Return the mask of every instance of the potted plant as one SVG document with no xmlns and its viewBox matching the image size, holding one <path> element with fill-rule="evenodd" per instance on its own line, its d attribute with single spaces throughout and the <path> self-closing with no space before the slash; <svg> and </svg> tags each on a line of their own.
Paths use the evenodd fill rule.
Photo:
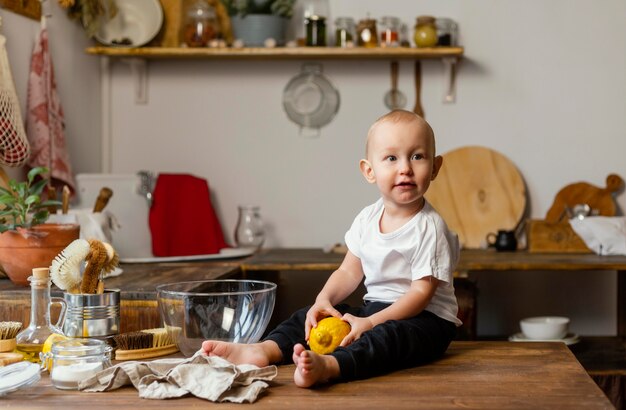
<svg viewBox="0 0 626 410">
<path fill-rule="evenodd" d="M 27 279 L 33 268 L 49 266 L 56 255 L 62 251 L 71 242 L 79 237 L 80 227 L 76 224 L 46 224 L 49 214 L 48 207 L 61 205 L 60 201 L 43 200 L 42 193 L 48 181 L 45 177 L 36 181 L 37 177 L 48 173 L 47 167 L 38 167 L 32 169 L 27 175 L 27 180 L 22 182 L 10 180 L 7 188 L 0 187 L 0 264 L 11 281 L 21 285 L 28 285 Z"/>
<path fill-rule="evenodd" d="M 286 26 L 293 14 L 294 6 L 296 0 L 221 0 L 229 14 L 235 38 L 243 41 L 245 46 L 264 46 L 267 39 L 271 39 L 275 40 L 277 45 L 282 45 L 285 41 L 285 36 Z"/>
</svg>

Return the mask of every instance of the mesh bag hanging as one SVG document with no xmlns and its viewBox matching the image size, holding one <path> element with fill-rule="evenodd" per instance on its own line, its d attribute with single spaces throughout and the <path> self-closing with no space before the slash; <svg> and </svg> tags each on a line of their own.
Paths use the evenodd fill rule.
<svg viewBox="0 0 626 410">
<path fill-rule="evenodd" d="M 0 34 L 0 165 L 5 165 L 9 167 L 18 167 L 24 164 L 30 155 L 30 147 L 26 135 L 19 104 L 9 64 L 6 48 L 6 38 Z"/>
</svg>

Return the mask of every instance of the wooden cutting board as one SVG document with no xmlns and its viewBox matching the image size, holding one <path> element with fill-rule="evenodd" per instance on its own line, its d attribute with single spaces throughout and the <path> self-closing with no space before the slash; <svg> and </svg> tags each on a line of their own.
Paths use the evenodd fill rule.
<svg viewBox="0 0 626 410">
<path fill-rule="evenodd" d="M 522 220 L 526 206 L 526 191 L 524 182 L 518 170 L 510 160 L 501 154 L 488 148 L 476 146 L 469 146 L 453 150 L 443 155 L 443 165 L 438 176 L 432 183 L 426 195 L 427 199 L 442 216 L 450 228 L 457 233 L 462 246 L 471 249 L 480 248 L 485 245 L 487 234 L 499 230 L 514 230 Z"/>
</svg>

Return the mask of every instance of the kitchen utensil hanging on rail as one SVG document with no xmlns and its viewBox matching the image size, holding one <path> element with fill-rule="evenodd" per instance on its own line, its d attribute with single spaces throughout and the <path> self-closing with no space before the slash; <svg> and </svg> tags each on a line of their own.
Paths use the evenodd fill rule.
<svg viewBox="0 0 626 410">
<path fill-rule="evenodd" d="M 385 105 L 391 110 L 400 109 L 404 108 L 407 102 L 406 97 L 398 88 L 398 83 L 399 65 L 397 61 L 391 61 L 391 89 L 385 94 L 384 101 Z"/>
<path fill-rule="evenodd" d="M 413 111 L 422 117 L 424 117 L 424 113 L 423 108 L 421 102 L 421 62 L 419 59 L 415 61 L 415 69 L 414 73 L 415 79 L 415 104 Z"/>
</svg>

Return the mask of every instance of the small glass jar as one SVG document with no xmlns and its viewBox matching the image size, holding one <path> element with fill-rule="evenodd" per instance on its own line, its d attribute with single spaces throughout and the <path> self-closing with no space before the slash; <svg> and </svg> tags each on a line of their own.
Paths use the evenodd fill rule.
<svg viewBox="0 0 626 410">
<path fill-rule="evenodd" d="M 380 22 L 381 26 L 381 47 L 398 47 L 400 43 L 399 35 L 401 27 L 401 22 L 399 18 L 390 16 L 386 16 L 381 18 Z"/>
<path fill-rule="evenodd" d="M 356 34 L 355 27 L 355 20 L 351 17 L 340 17 L 335 20 L 335 46 L 345 48 L 354 46 L 354 39 Z"/>
<path fill-rule="evenodd" d="M 437 18 L 435 23 L 438 37 L 438 41 L 437 45 L 442 46 L 456 46 L 458 43 L 457 36 L 458 38 L 458 24 L 453 20 L 449 18 Z"/>
<path fill-rule="evenodd" d="M 235 233 L 235 241 L 238 247 L 259 249 L 263 244 L 265 237 L 263 222 L 260 213 L 260 208 L 257 206 L 238 206 L 239 213 Z"/>
<path fill-rule="evenodd" d="M 378 38 L 377 33 L 376 20 L 367 18 L 359 21 L 357 28 L 357 35 L 358 45 L 364 47 L 369 48 L 373 48 L 378 46 Z"/>
<path fill-rule="evenodd" d="M 112 349 L 106 342 L 96 339 L 77 339 L 64 340 L 53 344 L 50 352 L 42 355 L 41 359 L 45 364 L 50 374 L 52 384 L 58 389 L 67 390 L 77 390 L 80 381 L 85 380 L 102 370 L 111 366 L 111 353 Z"/>
<path fill-rule="evenodd" d="M 316 15 L 311 15 L 305 19 L 306 42 L 306 46 L 326 46 L 326 21 L 325 17 L 320 16 Z"/>
<path fill-rule="evenodd" d="M 437 45 L 438 39 L 437 34 L 437 30 L 435 24 L 435 18 L 431 16 L 419 16 L 417 19 L 414 34 L 414 40 L 417 47 L 432 47 Z"/>
<path fill-rule="evenodd" d="M 182 35 L 183 43 L 189 47 L 205 47 L 209 45 L 209 42 L 217 37 L 217 23 L 214 9 L 210 6 L 206 0 L 195 0 L 185 11 L 182 27 Z"/>
</svg>

